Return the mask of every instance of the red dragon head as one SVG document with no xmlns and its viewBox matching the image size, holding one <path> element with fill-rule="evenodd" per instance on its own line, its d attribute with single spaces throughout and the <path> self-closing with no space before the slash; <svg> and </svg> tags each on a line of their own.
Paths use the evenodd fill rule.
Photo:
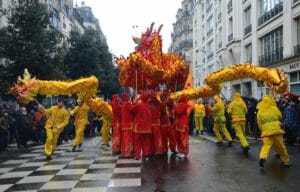
<svg viewBox="0 0 300 192">
<path fill-rule="evenodd" d="M 27 69 L 24 70 L 23 78 L 22 78 L 19 76 L 16 84 L 11 88 L 10 89 L 8 93 L 15 96 L 20 103 L 22 103 L 26 104 L 34 100 L 35 96 L 37 95 L 37 91 L 35 87 L 35 83 L 36 79 L 35 78 L 31 78 L 31 76 Z"/>
</svg>

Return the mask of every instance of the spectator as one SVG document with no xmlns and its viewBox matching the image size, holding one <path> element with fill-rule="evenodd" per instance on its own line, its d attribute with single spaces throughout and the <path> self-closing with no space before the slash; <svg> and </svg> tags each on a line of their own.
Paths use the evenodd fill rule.
<svg viewBox="0 0 300 192">
<path fill-rule="evenodd" d="M 38 106 L 38 108 L 35 112 L 34 114 L 35 118 L 35 122 L 37 131 L 37 140 L 39 144 L 43 144 L 45 143 L 46 135 L 44 128 L 45 123 L 46 119 L 44 115 L 41 110 L 41 106 Z"/>
<path fill-rule="evenodd" d="M 296 132 L 297 122 L 296 111 L 294 108 L 294 103 L 292 102 L 291 101 L 285 109 L 284 108 L 283 118 L 283 122 L 284 128 L 286 132 L 286 143 L 289 145 L 293 145 L 296 140 Z"/>
<path fill-rule="evenodd" d="M 16 120 L 15 125 L 16 130 L 18 130 L 19 136 L 20 140 L 19 138 L 20 143 L 19 146 L 27 147 L 27 143 L 29 136 L 30 135 L 32 134 L 31 127 L 31 123 L 27 113 L 27 111 L 25 107 L 20 107 L 19 113 Z"/>
<path fill-rule="evenodd" d="M 6 148 L 8 144 L 8 137 L 9 123 L 9 119 L 8 112 L 3 110 L 1 114 L 0 115 L 0 150 L 2 150 Z"/>
</svg>

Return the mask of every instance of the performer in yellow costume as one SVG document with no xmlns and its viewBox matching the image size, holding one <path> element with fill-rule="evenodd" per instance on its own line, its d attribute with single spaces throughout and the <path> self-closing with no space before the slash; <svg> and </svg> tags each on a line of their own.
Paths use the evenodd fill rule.
<svg viewBox="0 0 300 192">
<path fill-rule="evenodd" d="M 84 135 L 84 131 L 88 122 L 88 117 L 89 107 L 86 103 L 81 100 L 78 100 L 78 106 L 76 107 L 70 112 L 72 116 L 73 115 L 76 114 L 75 119 L 74 126 L 75 124 L 75 137 L 73 141 L 73 145 L 72 151 L 75 152 L 77 147 L 77 145 L 80 149 L 83 142 Z"/>
<path fill-rule="evenodd" d="M 271 148 L 273 147 L 277 153 L 279 153 L 281 159 L 283 163 L 286 167 L 290 166 L 289 156 L 285 145 L 283 141 L 283 136 L 284 132 L 281 128 L 281 121 L 282 115 L 271 96 L 264 96 L 262 101 L 258 106 L 257 120 L 258 126 L 261 131 L 261 136 L 263 140 L 263 145 L 260 152 L 259 159 L 260 159 L 259 164 L 262 167 L 264 167 L 264 164 L 267 158 Z"/>
<path fill-rule="evenodd" d="M 47 137 L 45 145 L 45 153 L 47 160 L 50 160 L 53 153 L 56 147 L 58 138 L 60 134 L 68 123 L 69 119 L 69 114 L 65 108 L 63 103 L 61 99 L 56 106 L 53 106 L 48 109 L 43 110 L 46 115 L 47 119 L 45 126 Z"/>
<path fill-rule="evenodd" d="M 247 107 L 245 103 L 241 97 L 239 93 L 235 93 L 233 97 L 233 100 L 229 105 L 227 109 L 227 111 L 230 115 L 232 120 L 232 125 L 235 131 L 236 135 L 239 139 L 242 147 L 245 154 L 248 153 L 249 147 L 249 145 L 247 141 L 245 133 L 246 125 L 246 119 Z"/>
<path fill-rule="evenodd" d="M 226 127 L 225 108 L 224 104 L 220 97 L 216 96 L 214 96 L 214 99 L 215 103 L 213 107 L 209 107 L 214 117 L 214 126 L 213 130 L 215 134 L 217 140 L 217 144 L 219 145 L 223 143 L 221 133 L 223 133 L 225 137 L 228 142 L 228 145 L 231 146 L 232 144 L 232 139 Z"/>
<path fill-rule="evenodd" d="M 199 99 L 197 104 L 195 104 L 194 109 L 194 118 L 196 130 L 197 135 L 199 132 L 199 130 L 202 135 L 204 130 L 203 124 L 203 120 L 205 116 L 205 108 L 203 104 L 202 103 L 202 99 Z"/>
<path fill-rule="evenodd" d="M 102 116 L 100 120 L 102 121 L 101 135 L 102 137 L 102 146 L 106 146 L 109 147 L 109 145 L 110 137 L 109 132 L 112 126 L 112 120 L 111 118 L 106 116 Z"/>
</svg>

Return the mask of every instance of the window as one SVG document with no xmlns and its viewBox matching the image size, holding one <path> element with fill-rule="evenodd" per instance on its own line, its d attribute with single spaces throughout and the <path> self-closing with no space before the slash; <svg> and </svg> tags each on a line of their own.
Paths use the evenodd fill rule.
<svg viewBox="0 0 300 192">
<path fill-rule="evenodd" d="M 299 77 L 299 72 L 292 72 L 294 73 L 290 73 L 290 80 L 291 84 L 293 82 L 298 82 L 299 80 L 298 75 Z"/>
<path fill-rule="evenodd" d="M 270 64 L 278 61 L 282 59 L 283 57 L 283 30 L 282 26 L 270 32 L 261 38 L 261 52 L 262 54 L 260 58 L 259 57 L 259 62 L 262 66 Z"/>
<path fill-rule="evenodd" d="M 278 5 L 284 1 L 282 0 L 264 0 L 262 1 L 263 13 L 267 13 L 268 12 L 274 8 Z"/>
<path fill-rule="evenodd" d="M 207 35 L 209 35 L 213 30 L 213 17 L 211 16 L 207 21 Z"/>
<path fill-rule="evenodd" d="M 207 44 L 207 58 L 208 60 L 212 59 L 213 55 L 213 40 L 211 41 Z"/>
<path fill-rule="evenodd" d="M 251 7 L 248 7 L 248 8 L 244 10 L 244 24 L 245 22 L 244 27 L 246 27 L 251 24 Z"/>
<path fill-rule="evenodd" d="M 250 45 L 246 45 L 245 48 L 245 62 L 250 63 L 252 62 L 252 44 L 248 44 Z"/>
<path fill-rule="evenodd" d="M 297 30 L 297 44 L 300 44 L 300 18 L 298 18 L 296 22 L 297 24 L 297 28 L 296 26 Z"/>
<path fill-rule="evenodd" d="M 0 6 L 1 8 L 3 3 L 2 0 L 0 0 Z"/>
</svg>

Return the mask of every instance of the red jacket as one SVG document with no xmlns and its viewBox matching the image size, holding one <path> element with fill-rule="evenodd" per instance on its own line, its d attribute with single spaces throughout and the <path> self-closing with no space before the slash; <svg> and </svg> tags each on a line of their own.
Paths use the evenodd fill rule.
<svg viewBox="0 0 300 192">
<path fill-rule="evenodd" d="M 134 116 L 134 124 L 135 122 L 134 132 L 139 133 L 152 133 L 152 116 L 151 107 L 149 103 L 147 102 L 148 96 L 146 93 L 142 93 L 141 98 L 137 103 L 132 106 L 131 111 L 133 112 Z"/>
<path fill-rule="evenodd" d="M 121 114 L 122 117 L 121 122 L 121 129 L 124 130 L 129 130 L 133 129 L 133 119 L 132 114 L 130 110 L 132 108 L 132 104 L 128 102 L 128 97 L 126 93 L 123 93 L 122 96 Z"/>
<path fill-rule="evenodd" d="M 112 122 L 113 126 L 120 126 L 121 118 L 121 108 L 118 102 L 118 97 L 117 95 L 113 95 L 111 104 L 112 108 L 113 115 L 112 120 Z M 117 127 L 113 127 L 115 128 Z"/>
<path fill-rule="evenodd" d="M 179 100 L 177 104 L 176 104 L 174 108 L 175 112 L 176 130 L 179 131 L 185 131 L 185 129 L 188 129 L 188 106 L 186 98 L 183 95 Z"/>
</svg>

